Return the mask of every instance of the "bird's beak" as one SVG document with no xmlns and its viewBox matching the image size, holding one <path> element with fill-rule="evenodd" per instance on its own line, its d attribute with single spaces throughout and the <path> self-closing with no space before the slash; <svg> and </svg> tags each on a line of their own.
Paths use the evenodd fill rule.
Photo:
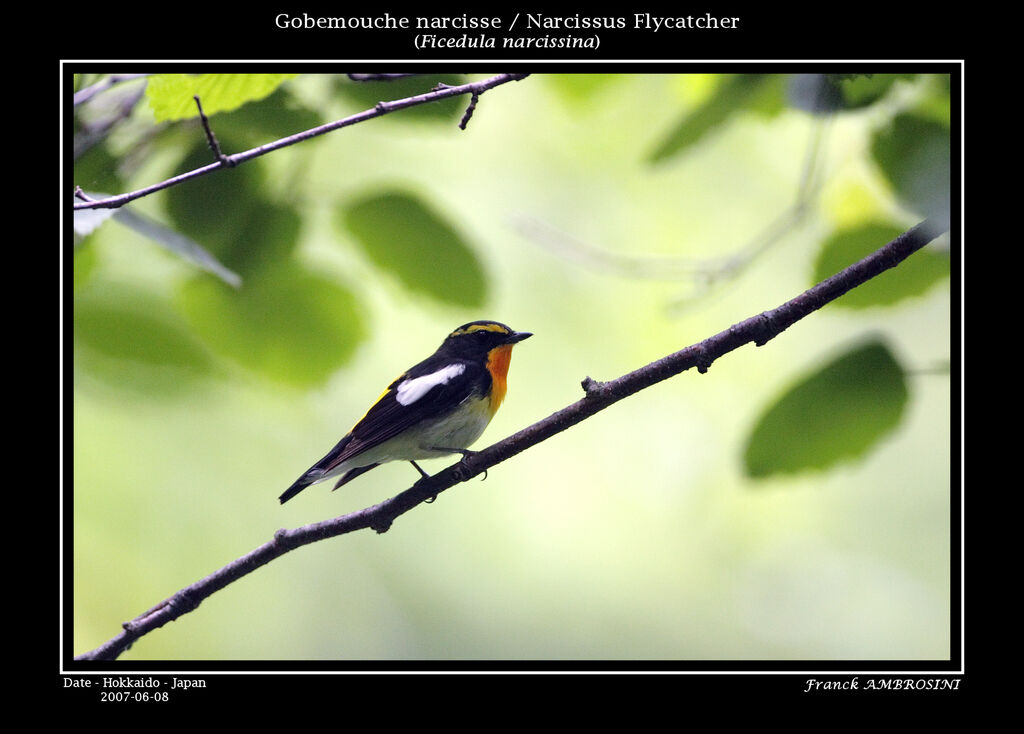
<svg viewBox="0 0 1024 734">
<path fill-rule="evenodd" d="M 509 344 L 513 344 L 519 342 L 528 338 L 532 336 L 533 334 L 529 332 L 513 332 L 506 337 L 505 343 Z"/>
</svg>

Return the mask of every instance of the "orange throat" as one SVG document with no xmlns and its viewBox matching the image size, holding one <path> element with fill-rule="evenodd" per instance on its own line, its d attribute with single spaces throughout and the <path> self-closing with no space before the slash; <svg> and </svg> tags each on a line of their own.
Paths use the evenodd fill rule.
<svg viewBox="0 0 1024 734">
<path fill-rule="evenodd" d="M 507 389 L 507 377 L 513 345 L 509 344 L 497 347 L 491 350 L 488 355 L 487 368 L 492 378 L 492 384 L 490 400 L 490 411 L 492 415 L 497 411 L 504 399 Z"/>
</svg>

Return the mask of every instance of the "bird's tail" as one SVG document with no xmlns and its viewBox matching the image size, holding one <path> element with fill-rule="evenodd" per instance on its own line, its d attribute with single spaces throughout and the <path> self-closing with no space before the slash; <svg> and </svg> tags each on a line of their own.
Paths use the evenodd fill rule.
<svg viewBox="0 0 1024 734">
<path fill-rule="evenodd" d="M 309 476 L 316 470 L 310 470 L 291 485 L 279 498 L 280 503 L 283 504 L 308 486 L 318 481 L 320 475 Z M 322 471 L 318 474 L 322 475 Z"/>
<path fill-rule="evenodd" d="M 279 497 L 280 503 L 284 503 L 310 485 L 326 479 L 331 469 L 335 467 L 343 455 L 343 452 L 353 438 L 350 432 L 325 456 L 298 479 Z"/>
<path fill-rule="evenodd" d="M 354 468 L 345 473 L 336 483 L 333 489 L 336 490 L 358 476 L 380 465 L 378 463 L 374 463 L 363 467 Z"/>
</svg>

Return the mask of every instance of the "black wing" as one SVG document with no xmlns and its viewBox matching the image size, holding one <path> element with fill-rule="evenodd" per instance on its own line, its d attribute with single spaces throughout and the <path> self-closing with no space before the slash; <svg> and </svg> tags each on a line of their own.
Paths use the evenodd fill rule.
<svg viewBox="0 0 1024 734">
<path fill-rule="evenodd" d="M 436 385 L 408 405 L 401 404 L 397 399 L 398 387 L 406 380 L 430 374 L 452 364 L 451 360 L 427 359 L 396 379 L 351 430 L 319 461 L 299 478 L 279 499 L 282 504 L 306 487 L 320 480 L 333 469 L 343 462 L 390 439 L 423 420 L 441 415 L 453 409 L 464 400 L 475 394 L 485 394 L 491 379 L 486 367 L 469 361 L 459 363 L 464 365 L 463 372 L 445 383 Z"/>
<path fill-rule="evenodd" d="M 452 410 L 473 394 L 483 394 L 491 377 L 485 367 L 472 362 L 462 362 L 465 371 L 443 384 L 435 385 L 423 395 L 408 405 L 401 404 L 397 398 L 398 386 L 406 380 L 429 374 L 450 365 L 450 360 L 441 364 L 425 362 L 411 370 L 391 384 L 387 390 L 350 432 L 352 439 L 338 454 L 331 467 L 369 448 L 379 445 L 423 420 L 439 416 Z"/>
</svg>

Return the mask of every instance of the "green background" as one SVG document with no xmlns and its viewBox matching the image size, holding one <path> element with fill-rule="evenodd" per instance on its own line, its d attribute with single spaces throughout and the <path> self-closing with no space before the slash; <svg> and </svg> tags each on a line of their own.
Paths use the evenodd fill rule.
<svg viewBox="0 0 1024 734">
<path fill-rule="evenodd" d="M 949 214 L 949 78 L 937 74 L 875 75 L 835 83 L 825 104 L 806 104 L 811 75 L 535 75 L 484 93 L 465 132 L 456 127 L 469 98 L 402 111 L 311 140 L 137 201 L 130 209 L 191 239 L 242 280 L 237 288 L 113 218 L 74 243 L 73 322 L 72 466 L 64 467 L 72 548 L 71 653 L 82 654 L 117 634 L 122 622 L 270 539 L 273 532 L 357 510 L 399 493 L 418 477 L 409 464 L 386 464 L 334 493 L 323 483 L 281 507 L 277 496 L 335 443 L 397 374 L 431 353 L 454 326 L 487 317 L 536 334 L 514 350 L 505 404 L 475 449 L 488 445 L 582 397 L 581 379 L 609 380 L 782 303 L 930 215 Z M 948 239 L 942 238 L 895 270 L 796 324 L 761 349 L 750 344 L 716 361 L 706 375 L 692 370 L 640 393 L 400 517 L 385 535 L 364 531 L 299 548 L 210 597 L 195 611 L 137 641 L 121 660 L 940 660 L 950 658 L 951 560 L 951 341 Z M 393 99 L 430 90 L 436 78 L 361 84 L 340 76 L 302 74 L 263 98 L 210 117 L 225 152 L 233 153 Z M 164 121 L 146 97 L 110 134 L 76 161 L 74 183 L 87 190 L 118 194 L 210 161 L 203 132 L 192 119 Z M 801 188 L 809 147 L 816 139 L 815 187 Z M 76 110 L 79 133 L 102 99 Z M 779 221 L 780 236 L 760 247 L 762 233 Z M 452 462 L 423 462 L 433 472 Z"/>
</svg>

